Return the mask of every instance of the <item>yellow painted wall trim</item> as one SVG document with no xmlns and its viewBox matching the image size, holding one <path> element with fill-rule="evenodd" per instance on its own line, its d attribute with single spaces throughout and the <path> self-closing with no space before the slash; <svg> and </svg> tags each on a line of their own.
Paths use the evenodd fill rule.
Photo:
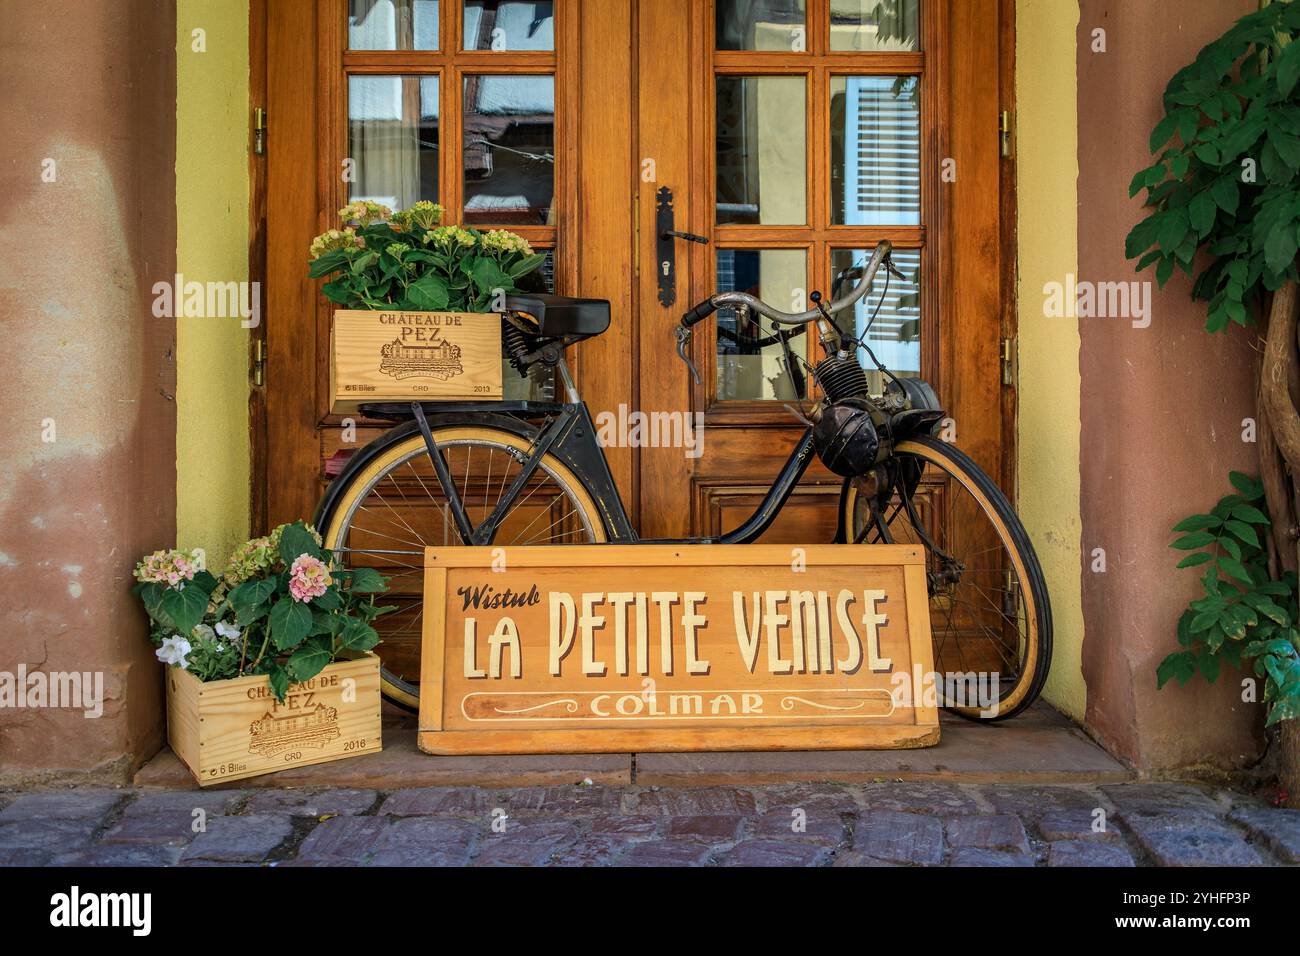
<svg viewBox="0 0 1300 956">
<path fill-rule="evenodd" d="M 1044 693 L 1046 699 L 1076 720 L 1085 717 L 1086 693 L 1081 664 L 1084 628 L 1081 588 L 1080 408 L 1080 335 L 1076 319 L 1044 317 L 1044 285 L 1078 273 L 1077 212 L 1077 113 L 1076 32 L 1080 12 L 1076 0 L 1017 0 L 1016 50 L 1019 360 L 1018 403 L 1018 508 L 1043 565 L 1053 607 L 1055 643 L 1051 672 Z"/>
<path fill-rule="evenodd" d="M 249 186 L 247 167 L 249 82 L 248 0 L 177 0 L 177 97 L 176 162 L 177 270 L 185 283 L 243 283 L 248 280 Z M 233 547 L 249 534 L 250 451 L 248 437 L 248 332 L 237 313 L 223 316 L 185 316 L 177 318 L 177 536 L 181 547 L 204 547 L 214 568 L 222 566 Z"/>
</svg>

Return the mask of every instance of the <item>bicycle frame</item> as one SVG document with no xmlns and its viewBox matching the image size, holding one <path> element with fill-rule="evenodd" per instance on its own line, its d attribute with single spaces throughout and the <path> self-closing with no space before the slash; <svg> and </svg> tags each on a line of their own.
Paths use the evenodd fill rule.
<svg viewBox="0 0 1300 956">
<path fill-rule="evenodd" d="M 756 510 L 737 528 L 720 536 L 667 539 L 642 539 L 636 534 L 596 436 L 596 428 L 586 405 L 570 385 L 567 403 L 543 405 L 524 402 L 460 402 L 447 411 L 497 413 L 546 413 L 548 421 L 537 434 L 529 457 L 522 462 L 521 470 L 488 517 L 474 529 L 441 452 L 436 445 L 424 406 L 412 402 L 410 409 L 428 448 L 438 480 L 459 534 L 464 545 L 490 546 L 498 526 L 546 454 L 552 454 L 570 467 L 594 497 L 610 543 L 705 544 L 743 544 L 753 542 L 769 528 L 808 467 L 814 454 L 812 428 L 806 429 Z M 568 374 L 561 375 L 568 386 Z"/>
</svg>

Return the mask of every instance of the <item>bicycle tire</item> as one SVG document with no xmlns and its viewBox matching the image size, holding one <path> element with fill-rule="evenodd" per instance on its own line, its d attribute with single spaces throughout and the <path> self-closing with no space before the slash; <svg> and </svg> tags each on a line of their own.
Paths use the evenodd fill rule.
<svg viewBox="0 0 1300 956">
<path fill-rule="evenodd" d="M 967 718 L 986 721 L 1006 720 L 1020 714 L 1038 698 L 1049 674 L 1052 648 L 1052 621 L 1050 600 L 1041 567 L 1027 533 L 1009 501 L 988 475 L 966 454 L 948 443 L 929 436 L 918 436 L 899 443 L 894 450 L 895 456 L 905 459 L 909 457 L 935 466 L 961 485 L 980 505 L 1010 558 L 1019 583 L 1021 596 L 1026 602 L 1025 619 L 1027 626 L 1025 662 L 1009 693 L 999 696 L 997 712 L 990 716 L 984 708 L 977 706 L 948 706 L 949 710 Z M 841 502 L 841 521 L 846 540 L 854 541 L 858 492 L 852 479 L 845 482 Z"/>
<path fill-rule="evenodd" d="M 422 434 L 417 431 L 379 451 L 358 470 L 342 477 L 346 484 L 332 491 L 318 524 L 326 547 L 333 550 L 343 547 L 353 526 L 351 518 L 362 503 L 384 479 L 409 462 L 428 455 Z M 591 492 L 574 472 L 554 455 L 547 453 L 539 462 L 538 471 L 552 478 L 571 495 L 570 501 L 578 510 L 583 527 L 590 530 L 591 544 L 607 541 L 607 532 Z M 432 430 L 438 447 L 456 448 L 479 443 L 473 447 L 511 448 L 520 455 L 532 454 L 529 438 L 501 428 L 478 425 L 453 425 L 440 427 L 434 423 Z M 415 713 L 419 706 L 419 686 L 381 664 L 381 689 L 383 696 L 402 709 Z M 381 632 L 384 618 L 380 618 Z"/>
</svg>

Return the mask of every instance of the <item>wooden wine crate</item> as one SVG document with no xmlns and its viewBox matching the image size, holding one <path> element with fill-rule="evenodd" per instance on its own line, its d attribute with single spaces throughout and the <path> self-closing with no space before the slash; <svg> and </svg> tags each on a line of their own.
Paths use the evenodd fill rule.
<svg viewBox="0 0 1300 956">
<path fill-rule="evenodd" d="M 276 700 L 265 675 L 204 683 L 180 668 L 167 668 L 168 738 L 172 748 L 203 786 L 382 750 L 381 738 L 379 658 L 371 653 L 354 660 L 334 662 L 309 681 L 290 685 L 283 704 Z"/>
<path fill-rule="evenodd" d="M 499 400 L 502 396 L 501 316 L 495 313 L 411 312 L 368 310 L 338 310 L 333 315 L 331 335 L 330 391 L 332 412 L 353 412 L 363 402 L 466 400 Z"/>
</svg>

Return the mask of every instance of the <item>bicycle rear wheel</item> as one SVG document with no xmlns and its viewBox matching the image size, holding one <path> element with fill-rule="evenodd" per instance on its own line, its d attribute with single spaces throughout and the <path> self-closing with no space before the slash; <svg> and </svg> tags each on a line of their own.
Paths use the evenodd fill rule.
<svg viewBox="0 0 1300 956">
<path fill-rule="evenodd" d="M 376 626 L 380 633 L 381 683 L 384 696 L 405 709 L 418 710 L 421 636 L 423 620 L 423 548 L 463 546 L 421 433 L 413 430 L 352 475 L 318 521 L 326 548 L 337 551 L 344 567 L 371 566 L 390 577 L 389 591 L 380 602 L 400 608 L 377 619 Z M 580 479 L 556 457 L 547 453 L 511 505 L 490 544 L 502 547 L 605 542 L 607 533 L 593 498 Z M 433 433 L 472 525 L 491 514 L 519 473 L 532 450 L 528 439 L 505 429 L 474 425 L 433 428 Z"/>
<path fill-rule="evenodd" d="M 1038 560 L 1020 521 L 1003 493 L 969 457 L 949 444 L 924 435 L 898 444 L 893 458 L 870 475 L 847 481 L 842 500 L 843 529 L 848 542 L 921 544 L 926 552 L 936 678 L 941 704 L 964 717 L 1000 721 L 1019 714 L 1037 698 L 1046 679 L 1051 658 L 1052 628 L 1049 598 Z"/>
</svg>

